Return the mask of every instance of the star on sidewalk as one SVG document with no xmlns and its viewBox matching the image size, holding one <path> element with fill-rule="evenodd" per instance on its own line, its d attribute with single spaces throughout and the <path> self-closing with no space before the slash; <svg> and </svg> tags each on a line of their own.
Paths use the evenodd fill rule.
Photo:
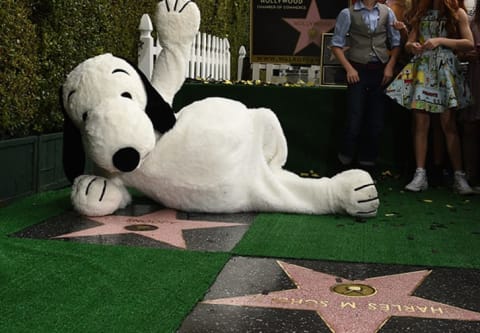
<svg viewBox="0 0 480 333">
<path fill-rule="evenodd" d="M 284 18 L 282 19 L 295 29 L 300 32 L 300 35 L 295 48 L 294 54 L 296 54 L 312 43 L 320 47 L 322 39 L 322 33 L 330 31 L 335 25 L 336 19 L 322 19 L 317 6 L 316 0 L 312 0 L 305 18 Z"/>
<path fill-rule="evenodd" d="M 278 261 L 277 262 L 290 279 L 294 282 L 297 288 L 253 295 L 209 300 L 204 300 L 203 303 L 250 307 L 256 307 L 315 311 L 332 331 L 336 333 L 373 333 L 378 331 L 387 321 L 391 316 L 460 320 L 467 321 L 480 321 L 480 313 L 421 298 L 412 295 L 415 290 L 431 272 L 426 270 L 369 278 L 361 281 L 341 279 L 335 276 L 316 271 L 300 266 Z"/>
<path fill-rule="evenodd" d="M 167 209 L 163 209 L 152 213 L 140 216 L 127 216 L 113 215 L 101 217 L 87 217 L 92 220 L 101 223 L 101 225 L 83 230 L 52 237 L 55 238 L 67 238 L 108 235 L 133 233 L 172 245 L 179 248 L 186 249 L 187 247 L 183 234 L 183 230 L 230 227 L 244 225 L 243 223 L 230 223 L 194 220 L 181 220 L 177 219 L 175 210 Z"/>
</svg>

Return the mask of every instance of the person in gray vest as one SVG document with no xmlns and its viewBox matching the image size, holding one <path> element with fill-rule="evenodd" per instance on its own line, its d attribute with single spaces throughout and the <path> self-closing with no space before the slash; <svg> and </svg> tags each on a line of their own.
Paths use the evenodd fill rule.
<svg viewBox="0 0 480 333">
<path fill-rule="evenodd" d="M 399 32 L 394 26 L 396 19 L 395 15 L 389 7 L 374 0 L 357 0 L 353 5 L 342 10 L 337 17 L 335 28 L 331 43 L 332 52 L 344 68 L 346 72 L 347 90 L 347 107 L 346 122 L 339 151 L 338 158 L 342 165 L 342 169 L 348 169 L 354 167 L 354 162 L 358 163 L 357 167 L 370 172 L 373 176 L 379 151 L 379 142 L 384 123 L 384 114 L 387 100 L 383 90 L 393 77 L 396 62 L 400 51 L 401 37 Z M 349 41 L 347 46 L 347 35 L 349 35 Z"/>
</svg>

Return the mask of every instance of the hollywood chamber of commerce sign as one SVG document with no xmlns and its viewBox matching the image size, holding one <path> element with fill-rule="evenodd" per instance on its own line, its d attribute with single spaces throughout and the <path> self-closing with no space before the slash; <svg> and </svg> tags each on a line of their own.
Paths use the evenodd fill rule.
<svg viewBox="0 0 480 333">
<path fill-rule="evenodd" d="M 349 5 L 350 0 L 251 0 L 250 58 L 252 62 L 273 63 L 308 64 L 320 64 L 322 41 L 322 34 L 333 31 L 336 17 L 341 10 Z"/>
</svg>

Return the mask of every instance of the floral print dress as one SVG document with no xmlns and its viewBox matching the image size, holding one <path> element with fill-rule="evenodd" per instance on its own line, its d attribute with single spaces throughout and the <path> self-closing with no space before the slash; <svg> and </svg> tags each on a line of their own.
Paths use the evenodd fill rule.
<svg viewBox="0 0 480 333">
<path fill-rule="evenodd" d="M 386 94 L 398 103 L 408 109 L 416 109 L 434 113 L 440 113 L 452 108 L 457 109 L 465 108 L 471 101 L 471 96 L 466 79 L 460 69 L 460 64 L 456 56 L 451 49 L 440 46 L 432 50 L 428 50 L 419 55 L 415 55 L 386 89 Z M 419 42 L 423 43 L 430 38 L 447 36 L 446 19 L 440 19 L 437 10 L 430 10 L 421 20 L 419 32 Z"/>
</svg>

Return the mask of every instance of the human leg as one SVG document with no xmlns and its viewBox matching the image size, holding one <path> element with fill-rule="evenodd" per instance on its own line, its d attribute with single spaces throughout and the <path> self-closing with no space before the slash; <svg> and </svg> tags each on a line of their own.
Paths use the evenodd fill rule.
<svg viewBox="0 0 480 333">
<path fill-rule="evenodd" d="M 454 111 L 450 110 L 441 113 L 440 117 L 442 129 L 445 135 L 445 139 L 447 151 L 454 171 L 459 171 L 463 170 L 463 167 L 461 151 L 460 141 L 458 133 Z"/>
<path fill-rule="evenodd" d="M 411 191 L 416 192 L 428 189 L 428 184 L 425 167 L 428 143 L 428 134 L 430 123 L 430 116 L 427 112 L 419 110 L 414 110 L 414 152 L 417 169 L 411 182 L 405 186 L 405 189 Z"/>
<path fill-rule="evenodd" d="M 340 161 L 344 166 L 351 165 L 355 156 L 363 119 L 365 104 L 366 91 L 363 83 L 361 80 L 360 82 L 347 86 L 347 110 L 343 135 L 341 141 L 338 157 Z"/>
<path fill-rule="evenodd" d="M 447 151 L 454 171 L 454 190 L 460 194 L 472 194 L 473 191 L 466 180 L 466 176 L 463 170 L 463 165 L 461 147 L 460 140 L 457 128 L 455 113 L 452 109 L 444 112 L 440 115 L 440 119 L 443 131 L 444 131 Z"/>
<path fill-rule="evenodd" d="M 370 70 L 365 74 L 366 86 L 366 109 L 364 115 L 361 137 L 361 144 L 359 147 L 358 159 L 360 167 L 363 167 L 367 169 L 373 169 L 379 154 L 379 147 L 381 134 L 384 126 L 384 122 L 386 103 L 387 98 L 384 93 L 384 87 L 381 85 L 383 77 L 383 67 L 378 68 L 380 69 Z"/>
<path fill-rule="evenodd" d="M 414 110 L 414 147 L 415 159 L 417 168 L 425 169 L 427 152 L 428 146 L 428 135 L 430 123 L 430 114 L 424 111 L 418 110 Z"/>
</svg>

